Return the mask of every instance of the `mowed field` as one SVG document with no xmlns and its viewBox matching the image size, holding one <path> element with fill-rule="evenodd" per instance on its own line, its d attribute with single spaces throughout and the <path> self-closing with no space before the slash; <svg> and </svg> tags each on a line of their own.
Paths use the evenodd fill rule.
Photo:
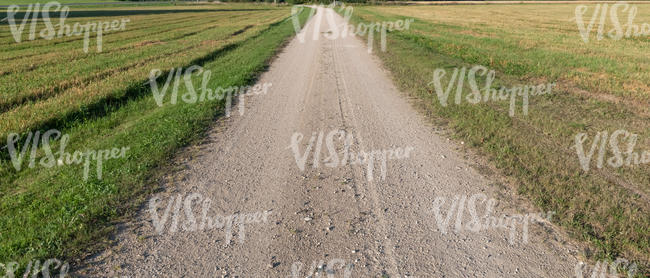
<svg viewBox="0 0 650 278">
<path fill-rule="evenodd" d="M 51 1 L 35 0 L 0 0 L 0 5 L 27 5 L 32 4 L 39 3 L 42 5 L 47 3 Z M 112 2 L 119 2 L 116 0 L 117 1 L 107 0 L 63 0 L 59 1 L 56 1 L 63 4 L 70 3 L 91 3 Z"/>
<path fill-rule="evenodd" d="M 71 262 L 102 246 L 104 239 L 114 231 L 113 221 L 128 215 L 155 189 L 154 178 L 176 169 L 168 162 L 178 149 L 202 138 L 201 132 L 223 114 L 224 100 L 208 100 L 191 104 L 184 103 L 156 105 L 148 82 L 151 70 L 160 69 L 162 83 L 169 69 L 197 65 L 212 71 L 209 88 L 251 85 L 283 44 L 294 34 L 289 7 L 247 4 L 72 8 L 66 24 L 129 19 L 124 30 L 104 33 L 101 53 L 97 51 L 95 33 L 91 33 L 88 53 L 83 52 L 83 36 L 28 40 L 29 23 L 17 44 L 6 21 L 0 22 L 0 84 L 0 242 L 0 258 L 25 265 L 32 259 L 62 258 Z M 406 17 L 416 18 L 407 31 L 389 32 L 387 52 L 375 51 L 402 90 L 420 99 L 419 106 L 437 124 L 448 126 L 458 140 L 489 158 L 498 170 L 482 169 L 484 175 L 508 176 L 507 183 L 489 185 L 515 190 L 543 211 L 556 211 L 554 222 L 564 227 L 575 239 L 589 243 L 580 255 L 589 260 L 625 258 L 638 263 L 642 275 L 650 275 L 650 164 L 597 169 L 593 158 L 589 172 L 582 171 L 573 141 L 577 133 L 587 133 L 590 139 L 584 144 L 587 150 L 597 132 L 623 130 L 638 134 L 637 152 L 650 149 L 650 39 L 646 37 L 596 40 L 597 26 L 585 43 L 574 19 L 576 5 L 529 5 L 413 6 L 355 6 L 352 20 L 368 22 L 392 21 Z M 482 65 L 497 72 L 494 87 L 556 82 L 554 93 L 530 98 L 528 115 L 508 116 L 509 102 L 498 101 L 442 106 L 431 83 L 434 69 L 447 69 L 445 84 L 454 68 Z M 38 162 L 46 155 L 40 146 L 34 154 L 35 168 L 27 167 L 33 155 L 27 150 L 20 171 L 15 169 L 5 146 L 8 134 L 21 133 L 20 150 L 26 150 L 24 140 L 30 132 L 44 132 L 54 128 L 70 136 L 67 152 L 128 147 L 127 157 L 103 161 L 103 178 L 97 178 L 93 161 L 88 180 L 83 179 L 83 165 L 43 168 Z M 650 23 L 650 5 L 637 4 L 636 24 Z M 191 76 L 195 88 L 200 88 L 201 76 Z M 589 21 L 594 8 L 591 4 L 585 20 Z M 186 86 L 179 86 L 179 96 L 186 92 Z M 60 144 L 56 140 L 51 149 L 57 151 Z M 607 22 L 605 34 L 613 27 Z M 45 28 L 39 21 L 36 31 Z M 307 18 L 307 8 L 300 17 Z M 465 94 L 471 91 L 466 82 Z M 619 19 L 626 23 L 627 14 Z M 518 98 L 516 108 L 523 105 Z"/>
<path fill-rule="evenodd" d="M 626 130 L 639 135 L 635 151 L 650 150 L 650 40 L 647 35 L 613 40 L 606 35 L 614 27 L 607 16 L 603 40 L 597 40 L 598 21 L 594 26 L 587 43 L 583 42 L 575 18 L 576 5 L 557 4 L 553 5 L 518 5 L 354 7 L 353 21 L 372 22 L 393 21 L 406 16 L 416 18 L 409 31 L 389 32 L 387 51 L 378 53 L 400 87 L 421 100 L 420 105 L 435 123 L 448 125 L 458 139 L 488 157 L 499 168 L 499 172 L 511 178 L 508 183 L 498 185 L 518 192 L 544 211 L 556 211 L 555 222 L 566 228 L 573 237 L 591 244 L 579 255 L 593 260 L 623 258 L 635 261 L 646 276 L 650 264 L 650 165 L 644 164 L 615 168 L 606 166 L 598 170 L 595 157 L 588 172 L 581 169 L 575 145 L 575 136 L 580 133 L 588 134 L 584 147 L 588 152 L 595 135 L 602 131 Z M 509 101 L 490 101 L 477 104 L 454 104 L 455 88 L 451 93 L 448 107 L 442 106 L 432 83 L 434 69 L 447 69 L 442 85 L 445 89 L 455 68 L 465 67 L 469 70 L 473 65 L 482 65 L 497 72 L 493 88 L 556 82 L 556 87 L 551 95 L 531 96 L 528 115 L 521 114 L 521 98 L 516 99 L 518 112 L 509 117 Z M 634 24 L 650 23 L 650 5 L 639 4 Z M 590 4 L 584 20 L 587 25 L 596 6 Z M 627 13 L 618 12 L 621 24 L 627 24 Z M 466 82 L 462 100 L 471 90 Z M 481 87 L 485 78 L 477 76 Z M 606 152 L 606 159 L 612 156 L 611 149 Z"/>
<path fill-rule="evenodd" d="M 156 105 L 148 82 L 150 71 L 160 68 L 165 78 L 169 69 L 197 65 L 213 72 L 207 86 L 211 88 L 248 85 L 252 83 L 277 51 L 295 32 L 291 22 L 284 20 L 290 16 L 290 9 L 250 4 L 167 6 L 71 9 L 66 24 L 129 19 L 124 30 L 104 33 L 102 51 L 97 52 L 95 34 L 91 32 L 89 52 L 83 52 L 83 36 L 28 40 L 29 27 L 25 27 L 20 44 L 15 41 L 6 22 L 0 23 L 0 59 L 4 65 L 0 71 L 0 135 L 3 139 L 0 173 L 0 257 L 5 261 L 17 261 L 24 267 L 30 259 L 65 258 L 80 258 L 80 252 L 100 243 L 112 229 L 110 222 L 123 215 L 139 203 L 138 198 L 155 189 L 148 182 L 160 165 L 169 166 L 168 160 L 175 150 L 201 137 L 201 132 L 223 112 L 224 100 L 209 99 L 194 104 Z M 47 168 L 38 164 L 44 153 L 41 144 L 35 154 L 36 168 L 28 167 L 31 150 L 27 152 L 22 168 L 18 172 L 10 161 L 5 139 L 11 133 L 21 134 L 18 151 L 25 150 L 23 143 L 29 132 L 44 131 L 56 129 L 70 136 L 66 152 L 128 147 L 126 157 L 104 161 L 102 178 L 98 179 L 93 161 L 88 180 L 83 179 L 83 165 L 78 164 Z M 198 89 L 202 78 L 193 74 L 192 81 Z M 187 90 L 187 86 L 179 86 L 179 97 Z M 51 147 L 57 153 L 61 142 L 57 141 Z M 36 30 L 45 28 L 41 19 Z"/>
</svg>

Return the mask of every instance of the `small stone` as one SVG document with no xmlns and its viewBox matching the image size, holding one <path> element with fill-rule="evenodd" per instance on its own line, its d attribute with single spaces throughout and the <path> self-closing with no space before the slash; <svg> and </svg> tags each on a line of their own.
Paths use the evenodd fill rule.
<svg viewBox="0 0 650 278">
<path fill-rule="evenodd" d="M 307 222 L 312 220 L 312 218 L 310 217 L 305 217 L 304 220 L 305 221 Z"/>
</svg>

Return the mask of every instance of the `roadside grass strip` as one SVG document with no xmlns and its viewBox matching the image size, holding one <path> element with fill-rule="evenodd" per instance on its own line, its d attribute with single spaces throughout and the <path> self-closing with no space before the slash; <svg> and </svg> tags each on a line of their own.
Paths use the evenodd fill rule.
<svg viewBox="0 0 650 278">
<path fill-rule="evenodd" d="M 71 138 L 67 148 L 74 150 L 102 150 L 120 146 L 129 146 L 125 156 L 104 161 L 102 180 L 91 174 L 87 180 L 82 179 L 83 165 L 47 168 L 27 168 L 17 172 L 6 158 L 0 165 L 0 209 L 3 213 L 0 217 L 0 257 L 25 265 L 31 260 L 49 258 L 78 258 L 104 244 L 104 238 L 114 231 L 111 222 L 133 211 L 155 188 L 152 180 L 161 173 L 160 169 L 167 167 L 176 150 L 200 138 L 216 117 L 223 115 L 224 101 L 218 100 L 184 104 L 157 106 L 147 83 L 150 68 L 168 68 L 179 66 L 199 65 L 213 72 L 209 87 L 243 86 L 252 84 L 276 52 L 295 33 L 290 22 L 285 20 L 289 9 L 274 9 L 278 13 L 261 10 L 248 12 L 255 26 L 248 31 L 229 37 L 217 27 L 215 32 L 203 31 L 204 40 L 216 40 L 205 47 L 199 46 L 191 51 L 180 51 L 168 59 L 150 64 L 144 63 L 135 67 L 139 69 L 106 84 L 110 89 L 97 98 L 81 98 L 95 91 L 87 87 L 59 103 L 55 102 L 35 103 L 33 108 L 51 109 L 52 116 L 32 123 L 12 127 L 24 126 L 23 130 L 56 128 Z M 65 104 L 71 101 L 77 101 L 63 112 L 55 113 L 53 106 Z M 195 88 L 202 81 L 197 78 L 192 78 Z M 45 155 L 39 148 L 36 159 Z M 187 88 L 181 87 L 178 94 L 183 94 Z M 52 149 L 56 149 L 59 143 L 54 141 Z M 304 11 L 300 16 L 304 19 L 308 15 Z M 3 128 L 3 134 L 13 130 Z M 234 25 L 230 31 L 238 31 Z"/>
<path fill-rule="evenodd" d="M 409 31 L 388 33 L 388 51 L 376 53 L 392 73 L 395 83 L 403 90 L 420 99 L 419 105 L 436 123 L 449 127 L 457 138 L 487 157 L 505 175 L 514 179 L 514 185 L 500 185 L 505 189 L 511 189 L 526 197 L 543 211 L 556 211 L 555 223 L 566 228 L 573 237 L 589 243 L 595 250 L 589 259 L 596 260 L 624 257 L 639 264 L 638 276 L 649 275 L 650 263 L 650 164 L 638 164 L 619 168 L 607 167 L 597 168 L 595 154 L 588 173 L 582 169 L 576 149 L 580 147 L 588 151 L 597 132 L 623 130 L 638 137 L 636 153 L 650 150 L 650 117 L 635 104 L 648 105 L 648 89 L 642 84 L 650 84 L 648 40 L 636 37 L 613 42 L 607 40 L 584 44 L 575 23 L 567 21 L 572 15 L 576 5 L 496 5 L 480 6 L 413 7 L 354 7 L 353 21 L 377 22 L 416 17 Z M 556 82 L 559 86 L 554 92 L 528 98 L 528 114 L 517 113 L 510 115 L 510 101 L 493 101 L 442 105 L 435 88 L 430 84 L 435 69 L 447 70 L 443 80 L 445 87 L 455 68 L 471 68 L 477 64 L 496 71 L 492 88 Z M 575 142 L 576 134 L 586 133 L 590 139 L 580 146 Z M 465 100 L 473 90 L 466 81 L 460 97 Z M 485 83 L 485 76 L 477 76 L 480 85 Z M 648 22 L 647 12 L 638 14 L 646 14 L 639 21 Z M 515 99 L 516 107 L 521 107 L 522 99 Z M 650 9 L 649 5 L 638 5 L 644 11 Z M 606 158 L 612 157 L 612 150 L 606 150 Z M 485 175 L 492 175 L 491 171 L 483 171 Z"/>
</svg>

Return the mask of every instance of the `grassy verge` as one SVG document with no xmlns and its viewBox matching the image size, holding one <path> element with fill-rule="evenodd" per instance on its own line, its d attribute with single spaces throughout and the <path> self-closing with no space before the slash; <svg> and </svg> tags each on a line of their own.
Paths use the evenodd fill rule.
<svg viewBox="0 0 650 278">
<path fill-rule="evenodd" d="M 74 258 L 91 245 L 99 241 L 112 231 L 111 221 L 124 214 L 138 203 L 138 197 L 151 191 L 150 179 L 153 171 L 167 162 L 178 148 L 187 144 L 200 137 L 217 116 L 222 114 L 224 103 L 216 100 L 187 104 L 156 106 L 145 75 L 131 75 L 132 82 L 124 83 L 122 88 L 115 88 L 116 93 L 100 102 L 73 112 L 53 121 L 54 126 L 43 126 L 42 132 L 49 128 L 57 128 L 70 136 L 67 152 L 128 147 L 125 158 L 106 160 L 103 165 L 103 179 L 98 179 L 94 173 L 95 165 L 91 165 L 89 179 L 85 181 L 81 178 L 83 172 L 82 165 L 47 168 L 38 167 L 14 171 L 9 161 L 4 160 L 1 164 L 3 185 L 0 200 L 0 257 L 7 261 L 17 261 L 23 267 L 31 259 L 64 258 Z M 178 54 L 186 60 L 176 61 L 186 68 L 192 65 L 199 65 L 213 72 L 208 87 L 212 88 L 247 85 L 253 82 L 279 48 L 294 32 L 291 22 L 280 19 L 266 23 L 243 39 L 212 45 L 211 49 L 196 56 Z M 195 87 L 199 89 L 200 77 L 194 76 Z M 188 89 L 179 85 L 179 97 Z M 173 64 L 163 64 L 162 69 L 169 69 Z M 40 149 L 36 157 L 41 158 L 43 154 Z M 53 145 L 53 150 L 58 150 L 58 142 Z M 306 17 L 306 11 L 301 16 Z"/>
<path fill-rule="evenodd" d="M 631 38 L 616 42 L 606 41 L 583 44 L 574 22 L 566 22 L 575 9 L 575 5 L 531 6 L 501 6 L 426 7 L 355 7 L 353 21 L 373 22 L 392 21 L 415 16 L 416 20 L 408 31 L 390 32 L 388 36 L 388 52 L 377 52 L 402 89 L 421 99 L 425 109 L 431 113 L 439 124 L 445 124 L 454 131 L 455 135 L 486 156 L 506 175 L 514 178 L 517 182 L 513 189 L 528 198 L 543 211 L 555 211 L 557 216 L 554 220 L 576 238 L 590 243 L 595 252 L 584 252 L 584 256 L 593 259 L 613 259 L 620 257 L 634 261 L 639 267 L 638 276 L 650 275 L 650 204 L 647 197 L 650 189 L 650 164 L 616 168 L 606 167 L 585 172 L 581 169 L 574 144 L 576 134 L 584 132 L 592 138 L 597 132 L 623 129 L 640 135 L 637 150 L 650 150 L 650 118 L 634 105 L 627 105 L 624 101 L 647 104 L 648 92 L 644 84 L 648 84 L 648 57 L 645 53 L 648 45 L 647 38 Z M 528 116 L 521 113 L 521 99 L 517 100 L 518 113 L 509 117 L 509 101 L 493 101 L 474 104 L 453 104 L 453 93 L 448 106 L 442 106 L 431 83 L 434 70 L 440 68 L 448 70 L 442 86 L 446 86 L 454 68 L 471 67 L 478 64 L 496 70 L 495 88 L 554 82 L 561 86 L 551 94 L 531 97 Z M 600 99 L 597 94 L 616 96 L 615 101 Z M 466 82 L 462 99 L 471 92 Z"/>
</svg>

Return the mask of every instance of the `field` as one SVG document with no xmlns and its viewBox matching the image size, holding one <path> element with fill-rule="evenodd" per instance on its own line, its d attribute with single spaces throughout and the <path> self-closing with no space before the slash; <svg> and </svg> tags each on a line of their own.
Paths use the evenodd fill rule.
<svg viewBox="0 0 650 278">
<path fill-rule="evenodd" d="M 575 5 L 553 5 L 526 5 L 355 7 L 353 20 L 367 22 L 391 21 L 408 17 L 416 18 L 409 31 L 388 33 L 388 52 L 378 52 L 399 87 L 420 99 L 422 108 L 440 124 L 446 124 L 458 138 L 490 158 L 503 174 L 512 177 L 512 184 L 502 185 L 527 197 L 542 210 L 558 212 L 556 222 L 565 227 L 574 238 L 589 242 L 591 251 L 586 250 L 580 255 L 592 259 L 624 257 L 633 260 L 647 271 L 650 261 L 650 177 L 648 164 L 617 168 L 605 167 L 597 169 L 593 163 L 589 173 L 581 170 L 574 142 L 575 135 L 584 131 L 592 138 L 597 132 L 624 129 L 639 135 L 637 149 L 650 150 L 650 86 L 650 41 L 647 36 L 597 40 L 595 26 L 586 44 L 582 39 L 575 18 Z M 530 98 L 530 110 L 527 116 L 517 113 L 511 118 L 508 114 L 509 102 L 488 101 L 475 105 L 466 104 L 442 106 L 431 83 L 434 70 L 438 68 L 447 69 L 446 83 L 454 68 L 481 65 L 496 71 L 495 87 L 556 82 L 557 88 L 552 94 Z M 638 24 L 650 22 L 650 6 L 639 4 L 634 22 Z M 592 4 L 587 15 L 595 9 Z M 465 95 L 470 91 L 466 83 Z M 612 24 L 603 29 L 608 32 Z"/>
<path fill-rule="evenodd" d="M 33 259 L 61 258 L 73 262 L 104 247 L 108 236 L 114 234 L 116 221 L 127 219 L 157 188 L 155 179 L 179 170 L 170 162 L 182 147 L 198 142 L 213 122 L 224 114 L 225 99 L 158 105 L 148 80 L 153 69 L 162 72 L 156 83 L 159 89 L 172 69 L 197 65 L 211 72 L 209 88 L 251 85 L 266 68 L 277 52 L 294 34 L 289 6 L 232 3 L 203 5 L 110 6 L 72 7 L 66 23 L 123 22 L 124 28 L 104 33 L 100 44 L 96 33 L 90 33 L 86 52 L 82 35 L 29 40 L 30 22 L 21 34 L 13 33 L 5 20 L 0 22 L 0 86 L 0 243 L 0 262 L 18 261 L 23 266 Z M 650 151 L 650 39 L 647 35 L 616 40 L 606 36 L 612 25 L 604 27 L 605 39 L 597 39 L 598 26 L 584 39 L 575 20 L 576 4 L 526 5 L 396 6 L 354 6 L 353 22 L 378 22 L 414 18 L 408 30 L 388 33 L 387 52 L 375 51 L 401 90 L 416 98 L 417 106 L 437 125 L 445 127 L 470 150 L 488 158 L 496 170 L 480 168 L 482 176 L 507 177 L 503 183 L 484 185 L 515 191 L 542 211 L 555 211 L 554 222 L 565 229 L 578 242 L 586 244 L 579 256 L 589 261 L 624 258 L 638 263 L 642 276 L 650 273 L 650 164 L 597 168 L 594 161 L 589 171 L 582 170 L 575 142 L 576 134 L 586 133 L 589 138 L 584 145 L 587 152 L 597 132 L 623 130 L 639 135 L 635 152 Z M 448 71 L 442 82 L 446 85 L 454 69 L 481 65 L 496 72 L 493 88 L 554 83 L 553 93 L 529 97 L 528 114 L 522 114 L 522 98 L 515 99 L 516 114 L 509 115 L 510 101 L 453 104 L 442 105 L 432 81 L 436 68 Z M 54 129 L 70 136 L 67 143 L 54 139 L 53 152 L 65 144 L 67 152 L 128 147 L 124 157 L 90 164 L 88 178 L 84 179 L 84 165 L 42 167 L 49 154 L 40 144 L 32 153 L 29 138 L 36 131 L 44 132 Z M 638 9 L 634 23 L 650 23 L 650 4 L 636 4 Z M 7 145 L 17 145 L 19 155 L 23 151 L 22 169 L 16 169 Z M 199 88 L 203 80 L 198 74 L 187 81 Z M 465 82 L 462 99 L 466 98 L 473 89 Z M 41 19 L 34 26 L 39 31 L 47 27 Z M 179 86 L 179 98 L 187 93 L 187 86 Z M 302 24 L 310 13 L 307 8 L 301 14 Z M 15 17 L 22 21 L 24 7 Z M 15 133 L 21 138 L 10 144 Z M 101 179 L 94 168 L 102 168 Z M 594 5 L 589 5 L 588 22 Z M 477 76 L 482 85 L 486 76 Z M 377 37 L 375 50 L 381 49 Z M 605 157 L 613 157 L 609 149 Z M 100 2 L 86 0 L 69 2 Z"/>
<path fill-rule="evenodd" d="M 14 4 L 19 5 L 26 5 L 30 4 L 39 3 L 44 4 L 49 2 L 51 1 L 40 0 L 42 1 L 36 0 L 0 0 L 0 5 L 10 5 Z M 63 0 L 59 1 L 56 1 L 63 4 L 70 3 L 92 3 L 111 2 L 119 2 L 116 0 L 117 1 L 107 0 Z"/>
<path fill-rule="evenodd" d="M 11 164 L 7 150 L 3 148 L 0 167 L 0 257 L 7 261 L 17 261 L 23 265 L 31 259 L 79 257 L 81 252 L 92 247 L 90 242 L 101 244 L 101 239 L 111 231 L 110 222 L 123 215 L 136 205 L 143 192 L 156 190 L 147 184 L 157 166 L 164 165 L 175 150 L 201 137 L 201 133 L 223 110 L 224 100 L 209 100 L 195 104 L 156 105 L 148 82 L 150 70 L 161 69 L 164 77 L 171 68 L 199 65 L 212 71 L 209 87 L 249 85 L 265 67 L 276 51 L 295 32 L 290 21 L 284 21 L 290 14 L 289 9 L 262 5 L 229 4 L 204 6 L 92 8 L 72 9 L 66 24 L 128 19 L 125 29 L 104 34 L 102 52 L 97 52 L 95 34 L 91 35 L 89 53 L 83 53 L 83 36 L 28 40 L 26 30 L 21 43 L 16 43 L 6 23 L 0 26 L 0 59 L 12 67 L 4 67 L 0 73 L 0 137 L 5 138 L 11 133 L 21 134 L 22 143 L 29 131 L 56 129 L 71 136 L 66 151 L 130 147 L 125 158 L 103 161 L 103 179 L 98 179 L 92 165 L 88 180 L 82 180 L 83 165 L 68 167 L 27 167 L 27 162 L 19 172 Z M 43 157 L 43 149 L 38 149 L 36 161 Z M 188 89 L 181 85 L 179 95 Z M 199 78 L 194 78 L 195 86 L 199 84 Z M 38 31 L 44 27 L 40 21 Z M 58 148 L 58 140 L 52 148 Z"/>
</svg>

